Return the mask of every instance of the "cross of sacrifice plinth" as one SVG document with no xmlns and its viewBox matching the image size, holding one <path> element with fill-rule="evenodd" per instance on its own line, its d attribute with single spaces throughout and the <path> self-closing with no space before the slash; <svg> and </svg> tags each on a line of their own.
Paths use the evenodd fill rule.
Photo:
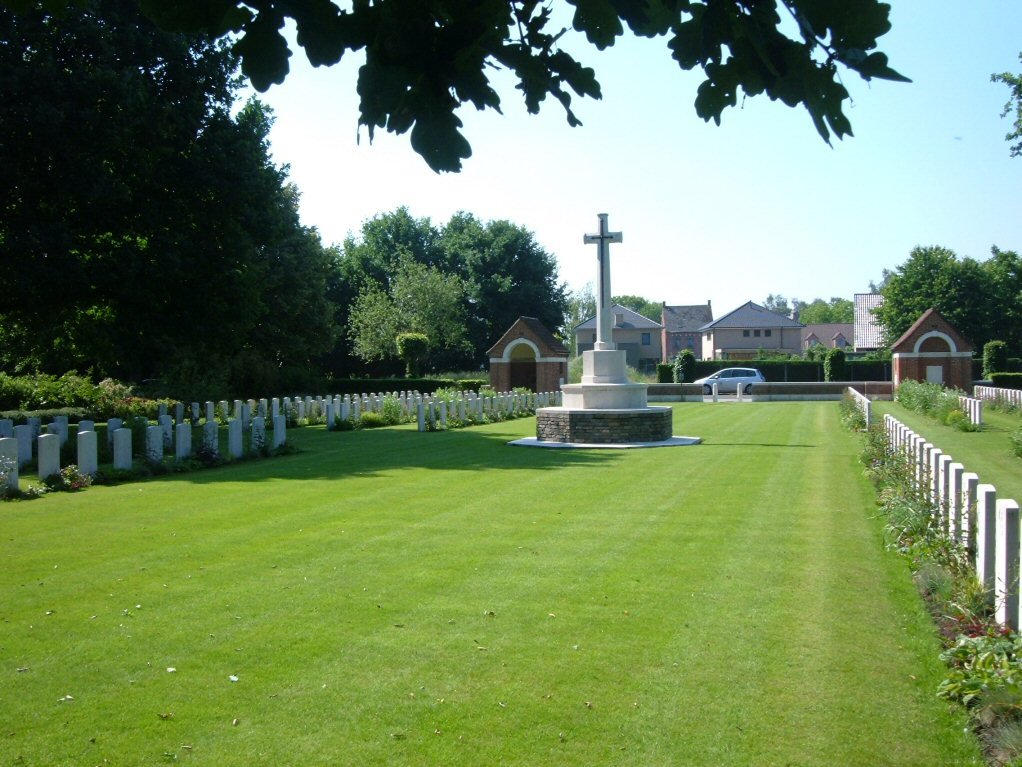
<svg viewBox="0 0 1022 767">
<path fill-rule="evenodd" d="M 613 316 L 611 302 L 610 267 L 610 244 L 623 242 L 622 232 L 608 232 L 608 213 L 599 213 L 600 230 L 597 234 L 584 234 L 584 244 L 598 244 L 598 262 L 597 335 L 594 350 L 616 350 L 612 337 Z"/>
</svg>

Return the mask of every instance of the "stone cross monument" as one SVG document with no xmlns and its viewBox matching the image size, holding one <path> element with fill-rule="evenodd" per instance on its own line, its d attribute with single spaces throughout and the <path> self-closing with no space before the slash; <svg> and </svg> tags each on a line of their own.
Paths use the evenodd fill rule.
<svg viewBox="0 0 1022 767">
<path fill-rule="evenodd" d="M 584 234 L 584 243 L 598 245 L 598 262 L 597 335 L 594 350 L 615 350 L 616 346 L 612 337 L 612 322 L 613 316 L 611 303 L 610 270 L 610 244 L 623 242 L 622 232 L 608 232 L 608 213 L 599 213 L 600 230 L 597 234 Z"/>
<path fill-rule="evenodd" d="M 606 212 L 599 215 L 599 233 L 584 235 L 584 245 L 598 245 L 599 269 L 599 286 L 596 341 L 593 349 L 582 352 L 583 369 L 580 384 L 566 384 L 561 387 L 562 406 L 537 409 L 537 441 L 543 443 L 562 443 L 612 445 L 633 445 L 639 443 L 666 444 L 673 439 L 672 410 L 668 407 L 650 407 L 647 403 L 647 388 L 645 384 L 630 382 L 627 376 L 627 352 L 619 350 L 613 340 L 613 313 L 611 299 L 609 245 L 623 242 L 622 232 L 609 232 Z"/>
</svg>

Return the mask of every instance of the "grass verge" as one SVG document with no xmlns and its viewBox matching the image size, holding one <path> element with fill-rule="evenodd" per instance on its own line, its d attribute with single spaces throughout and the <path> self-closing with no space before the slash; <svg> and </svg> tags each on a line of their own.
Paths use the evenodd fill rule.
<svg viewBox="0 0 1022 767">
<path fill-rule="evenodd" d="M 752 406 L 687 404 L 675 407 L 675 433 L 704 437 L 698 447 L 636 451 L 543 451 L 504 444 L 535 429 L 531 418 L 448 433 L 420 434 L 408 426 L 345 434 L 305 428 L 289 436 L 303 452 L 294 456 L 2 506 L 0 669 L 0 764 L 184 763 L 205 764 L 911 765 L 982 764 L 976 743 L 934 691 L 942 676 L 937 638 L 902 560 L 881 546 L 879 521 L 871 517 L 872 491 L 857 462 L 860 438 L 842 431 L 833 403 L 767 403 Z"/>
</svg>

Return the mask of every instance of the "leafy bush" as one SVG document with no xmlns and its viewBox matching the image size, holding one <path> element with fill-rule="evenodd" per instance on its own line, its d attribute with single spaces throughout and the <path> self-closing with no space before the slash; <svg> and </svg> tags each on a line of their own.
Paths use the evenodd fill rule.
<svg viewBox="0 0 1022 767">
<path fill-rule="evenodd" d="M 692 349 L 684 349 L 676 356 L 674 361 L 673 378 L 673 383 L 690 383 L 695 380 L 696 359 Z"/>
<path fill-rule="evenodd" d="M 406 377 L 411 378 L 419 375 L 422 362 L 426 359 L 429 346 L 429 338 L 426 334 L 409 332 L 396 335 L 396 348 L 398 357 L 404 361 L 406 366 Z"/>
<path fill-rule="evenodd" d="M 988 378 L 995 373 L 1007 372 L 1008 368 L 1008 361 L 1007 346 L 1004 341 L 996 340 L 991 340 L 984 345 L 983 350 L 983 377 Z"/>
<path fill-rule="evenodd" d="M 1020 427 L 1013 431 L 1010 435 L 1011 448 L 1013 453 L 1016 457 L 1022 458 L 1022 427 Z"/>
<path fill-rule="evenodd" d="M 1007 688 L 1019 688 L 1022 684 L 1022 637 L 1018 634 L 986 634 L 979 636 L 963 636 L 951 647 L 941 654 L 941 659 L 951 667 L 948 677 L 942 682 L 938 690 L 938 696 L 968 705 L 980 696 Z"/>
<path fill-rule="evenodd" d="M 384 395 L 382 400 L 380 413 L 386 425 L 395 425 L 403 422 L 406 418 L 404 412 L 401 402 L 398 397 L 392 394 Z"/>
<path fill-rule="evenodd" d="M 672 383 L 674 378 L 674 366 L 668 363 L 657 363 L 656 368 L 656 373 L 657 383 Z"/>
<path fill-rule="evenodd" d="M 44 478 L 43 482 L 49 490 L 56 491 L 65 491 L 72 492 L 84 489 L 88 487 L 92 484 L 92 476 L 81 473 L 75 464 L 70 464 L 61 469 L 59 472 L 49 477 Z"/>
<path fill-rule="evenodd" d="M 843 397 L 839 405 L 840 419 L 845 428 L 854 431 L 861 431 L 866 429 L 866 420 L 865 415 L 857 402 L 852 395 L 846 392 Z"/>
<path fill-rule="evenodd" d="M 993 373 L 989 377 L 994 387 L 1013 389 L 1022 389 L 1022 373 Z"/>
<path fill-rule="evenodd" d="M 908 409 L 920 413 L 961 431 L 977 431 L 979 427 L 971 423 L 963 411 L 958 399 L 963 393 L 958 390 L 945 388 L 940 384 L 907 380 L 901 383 L 895 391 L 894 399 Z"/>
<path fill-rule="evenodd" d="M 358 428 L 365 429 L 382 427 L 388 425 L 382 414 L 377 412 L 367 411 L 360 414 L 360 418 L 358 424 Z"/>
<path fill-rule="evenodd" d="M 845 361 L 845 352 L 840 348 L 831 348 L 826 353 L 824 360 L 824 377 L 825 381 L 840 381 L 847 380 L 847 373 Z"/>
</svg>

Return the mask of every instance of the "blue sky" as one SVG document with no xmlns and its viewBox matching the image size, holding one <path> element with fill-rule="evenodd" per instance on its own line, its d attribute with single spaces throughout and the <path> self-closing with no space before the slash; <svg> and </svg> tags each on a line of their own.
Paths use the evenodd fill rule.
<svg viewBox="0 0 1022 767">
<path fill-rule="evenodd" d="M 892 0 L 892 31 L 879 41 L 892 66 L 915 82 L 863 81 L 847 71 L 843 79 L 855 102 L 846 109 L 856 135 L 828 147 L 818 136 L 807 114 L 759 96 L 725 113 L 720 128 L 696 117 L 693 105 L 699 74 L 682 72 L 671 60 L 664 40 L 627 39 L 600 53 L 576 37 L 563 46 L 596 71 L 603 89 L 603 101 L 576 100 L 574 107 L 584 126 L 569 128 L 557 103 L 545 104 L 539 116 L 528 115 L 510 80 L 497 79 L 505 114 L 461 111 L 473 152 L 461 174 L 435 175 L 411 149 L 408 139 L 378 132 L 372 144 L 357 132 L 356 55 L 329 69 L 312 69 L 297 51 L 287 81 L 260 96 L 277 115 L 270 139 L 275 162 L 290 165 L 292 178 L 302 192 L 302 222 L 317 227 L 326 243 L 339 243 L 374 215 L 406 205 L 413 215 L 444 223 L 460 209 L 484 219 L 508 219 L 533 231 L 539 243 L 557 258 L 560 278 L 575 290 L 596 278 L 595 246 L 583 246 L 583 234 L 597 230 L 597 213 L 608 212 L 611 229 L 623 231 L 624 243 L 612 247 L 612 291 L 675 304 L 713 303 L 715 316 L 773 292 L 806 300 L 852 295 L 905 261 L 915 245 L 941 245 L 982 261 L 993 247 L 1022 250 L 1022 158 L 1011 159 L 1004 139 L 1012 120 L 999 117 L 1009 92 L 1005 85 L 990 83 L 991 72 L 1022 71 L 1022 1 L 982 0 L 966 5 L 948 0 Z"/>
</svg>

